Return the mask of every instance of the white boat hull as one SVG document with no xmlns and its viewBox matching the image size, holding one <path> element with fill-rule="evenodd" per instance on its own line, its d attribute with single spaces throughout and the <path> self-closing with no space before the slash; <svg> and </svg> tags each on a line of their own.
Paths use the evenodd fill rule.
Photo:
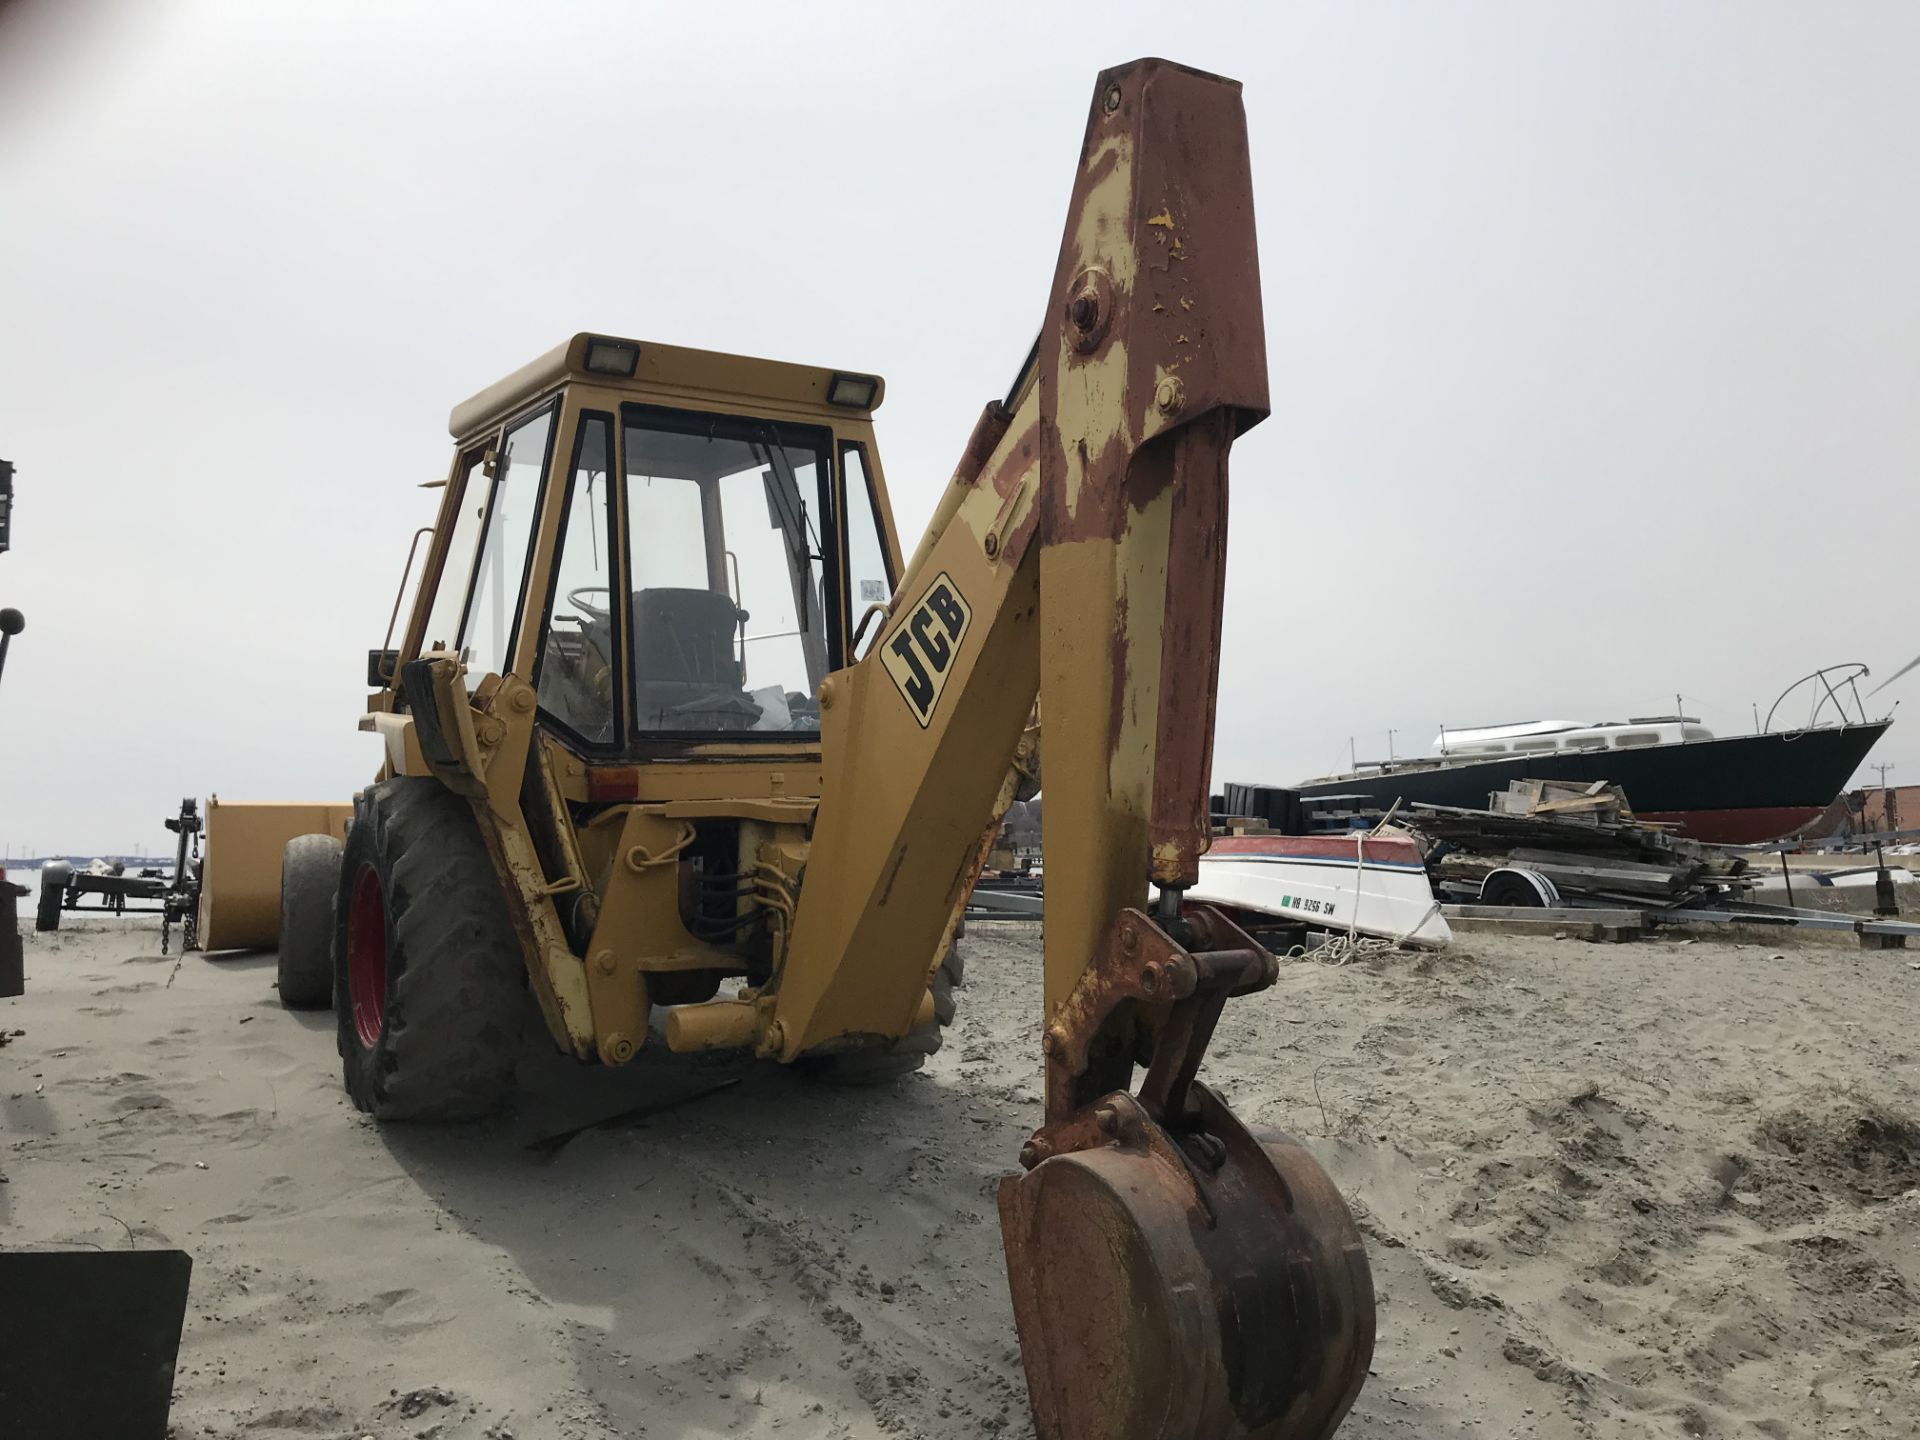
<svg viewBox="0 0 1920 1440">
<path fill-rule="evenodd" d="M 1198 883 L 1187 890 L 1187 898 L 1275 916 L 1335 932 L 1351 932 L 1420 948 L 1444 948 L 1452 934 L 1432 891 L 1418 848 L 1406 832 L 1391 827 L 1371 837 L 1254 835 L 1217 837 L 1201 860 Z"/>
</svg>

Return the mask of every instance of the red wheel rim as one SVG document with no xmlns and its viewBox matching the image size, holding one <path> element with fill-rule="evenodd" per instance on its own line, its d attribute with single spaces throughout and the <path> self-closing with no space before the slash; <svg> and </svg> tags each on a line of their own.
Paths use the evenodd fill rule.
<svg viewBox="0 0 1920 1440">
<path fill-rule="evenodd" d="M 377 874 L 371 865 L 363 865 L 355 879 L 348 924 L 348 988 L 354 1026 L 361 1045 L 371 1048 L 378 1043 L 383 1030 L 386 995 L 387 963 L 384 902 Z"/>
</svg>

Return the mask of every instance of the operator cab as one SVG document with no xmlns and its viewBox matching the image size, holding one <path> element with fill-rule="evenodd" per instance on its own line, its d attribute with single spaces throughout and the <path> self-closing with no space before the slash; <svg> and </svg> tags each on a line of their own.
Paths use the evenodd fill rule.
<svg viewBox="0 0 1920 1440">
<path fill-rule="evenodd" d="M 645 750 L 664 740 L 817 741 L 820 681 L 851 662 L 865 612 L 888 599 L 901 565 L 872 441 L 871 416 L 883 389 L 877 377 L 582 335 L 455 410 L 451 426 L 460 443 L 431 559 L 407 656 L 457 649 L 472 690 L 489 674 L 520 673 L 534 683 L 545 720 L 581 751 Z"/>
</svg>

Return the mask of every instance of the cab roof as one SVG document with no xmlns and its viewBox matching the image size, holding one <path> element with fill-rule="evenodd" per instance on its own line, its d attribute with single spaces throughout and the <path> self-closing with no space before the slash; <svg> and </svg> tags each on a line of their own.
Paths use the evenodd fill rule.
<svg viewBox="0 0 1920 1440">
<path fill-rule="evenodd" d="M 500 421 L 541 394 L 573 381 L 643 394 L 658 391 L 703 392 L 717 399 L 746 402 L 767 401 L 818 411 L 823 417 L 872 414 L 884 399 L 884 382 L 879 376 L 581 332 L 453 408 L 448 429 L 459 440 Z"/>
</svg>

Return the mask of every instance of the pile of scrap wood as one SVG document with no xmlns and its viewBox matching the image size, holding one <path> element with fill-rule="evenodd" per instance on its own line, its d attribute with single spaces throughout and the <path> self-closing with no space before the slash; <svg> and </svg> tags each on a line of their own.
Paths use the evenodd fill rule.
<svg viewBox="0 0 1920 1440">
<path fill-rule="evenodd" d="M 1400 815 L 1400 822 L 1420 835 L 1435 890 L 1454 898 L 1473 898 L 1490 872 L 1515 866 L 1545 877 L 1563 898 L 1671 908 L 1709 898 L 1742 898 L 1748 886 L 1745 856 L 1673 835 L 1660 827 L 1635 821 L 1618 787 L 1568 785 L 1552 781 L 1517 780 L 1484 811 L 1434 805 L 1414 805 Z"/>
<path fill-rule="evenodd" d="M 1634 815 L 1620 786 L 1603 781 L 1584 784 L 1560 781 L 1523 779 L 1510 782 L 1507 791 L 1491 794 L 1489 810 L 1502 815 L 1543 815 L 1595 825 L 1634 821 Z"/>
</svg>

